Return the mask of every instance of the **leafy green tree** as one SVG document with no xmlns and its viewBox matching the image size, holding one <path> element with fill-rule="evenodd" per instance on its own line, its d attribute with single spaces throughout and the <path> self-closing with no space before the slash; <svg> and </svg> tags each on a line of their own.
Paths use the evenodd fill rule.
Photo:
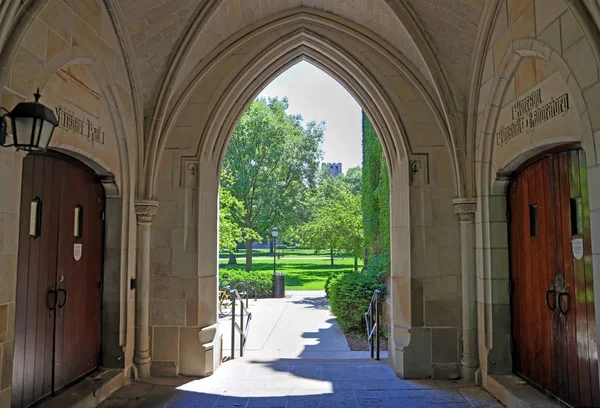
<svg viewBox="0 0 600 408">
<path fill-rule="evenodd" d="M 308 122 L 304 126 L 300 115 L 287 114 L 288 104 L 287 98 L 280 99 L 276 98 L 270 99 L 259 98 L 251 104 L 238 123 L 228 147 L 222 170 L 231 176 L 233 180 L 230 190 L 232 195 L 243 203 L 244 211 L 232 215 L 240 227 L 256 232 L 266 239 L 270 239 L 270 229 L 276 224 L 282 231 L 300 224 L 307 216 L 306 203 L 317 174 L 322 153 L 320 147 L 323 137 L 324 123 Z M 252 243 L 256 240 L 256 236 L 246 235 L 246 271 L 252 270 Z"/>
<path fill-rule="evenodd" d="M 242 242 L 245 236 L 259 237 L 256 232 L 248 228 L 244 228 L 237 223 L 237 218 L 245 216 L 245 209 L 242 202 L 232 195 L 230 189 L 232 185 L 232 178 L 224 172 L 221 177 L 221 185 L 219 193 L 219 202 L 220 206 L 219 215 L 219 245 L 220 251 L 229 251 L 229 265 L 237 264 L 235 253 L 238 244 Z"/>
<path fill-rule="evenodd" d="M 352 193 L 356 195 L 361 194 L 362 184 L 362 170 L 360 166 L 355 166 L 357 167 L 349 168 L 343 176 L 344 181 L 350 186 Z"/>
<path fill-rule="evenodd" d="M 361 201 L 360 196 L 352 193 L 350 188 L 343 178 L 329 176 L 320 181 L 317 192 L 311 203 L 313 210 L 310 220 L 301 228 L 301 235 L 307 244 L 317 250 L 329 249 L 332 267 L 334 263 L 334 253 L 343 252 L 351 253 L 354 257 L 355 270 L 358 270 L 358 260 L 362 255 L 363 242 Z"/>
</svg>

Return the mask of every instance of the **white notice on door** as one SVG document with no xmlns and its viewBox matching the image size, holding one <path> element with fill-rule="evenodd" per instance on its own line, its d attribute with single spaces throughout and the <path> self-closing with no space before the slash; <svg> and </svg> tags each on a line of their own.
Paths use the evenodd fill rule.
<svg viewBox="0 0 600 408">
<path fill-rule="evenodd" d="M 73 251 L 74 258 L 77 262 L 78 261 L 81 259 L 82 253 L 82 245 L 81 243 L 77 243 L 75 244 L 74 245 L 74 253 Z"/>
<path fill-rule="evenodd" d="M 573 254 L 576 260 L 580 260 L 583 256 L 584 252 L 583 238 L 577 238 L 572 240 L 572 246 Z"/>
</svg>

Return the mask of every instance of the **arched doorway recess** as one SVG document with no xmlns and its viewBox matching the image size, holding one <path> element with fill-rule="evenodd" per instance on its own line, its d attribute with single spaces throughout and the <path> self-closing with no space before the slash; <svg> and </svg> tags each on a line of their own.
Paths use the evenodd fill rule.
<svg viewBox="0 0 600 408">
<path fill-rule="evenodd" d="M 330 74 L 352 94 L 373 122 L 387 158 L 390 178 L 392 271 L 388 300 L 391 306 L 390 361 L 399 377 L 457 378 L 461 376 L 460 334 L 462 325 L 460 229 L 452 207 L 453 198 L 460 195 L 462 179 L 456 154 L 435 94 L 412 65 L 383 41 L 375 42 L 341 19 L 300 9 L 289 13 L 284 25 L 279 21 L 258 22 L 237 34 L 213 51 L 193 72 L 165 120 L 162 139 L 150 147 L 147 157 L 157 157 L 160 164 L 149 169 L 145 183 L 150 183 L 161 209 L 152 222 L 152 248 L 150 316 L 153 358 L 152 372 L 157 375 L 193 374 L 203 376 L 216 368 L 218 349 L 204 347 L 216 337 L 217 253 L 217 228 L 219 172 L 227 143 L 242 113 L 260 90 L 280 73 L 300 60 L 306 60 Z M 436 346 L 442 343 L 450 344 L 444 350 Z M 178 349 L 168 348 L 167 344 L 179 344 Z M 438 234 L 449 239 L 438 240 Z"/>
<path fill-rule="evenodd" d="M 515 316 L 515 300 L 519 295 L 511 276 L 523 267 L 512 262 L 515 256 L 526 256 L 524 248 L 515 248 L 508 243 L 514 236 L 507 234 L 514 227 L 513 218 L 520 214 L 507 216 L 517 181 L 523 178 L 520 171 L 535 158 L 547 156 L 543 171 L 548 174 L 550 159 L 570 154 L 579 160 L 571 158 L 562 165 L 566 170 L 573 161 L 578 161 L 581 175 L 573 185 L 586 193 L 597 188 L 594 180 L 597 173 L 597 148 L 593 130 L 596 115 L 578 82 L 575 61 L 567 59 L 559 49 L 539 39 L 521 38 L 508 44 L 502 58 L 483 81 L 481 102 L 479 123 L 480 139 L 476 151 L 476 166 L 478 206 L 477 221 L 478 231 L 476 248 L 480 286 L 478 305 L 481 314 L 479 343 L 483 384 L 492 391 L 502 389 L 496 375 L 517 372 L 535 383 L 537 374 L 522 365 L 510 342 L 521 341 L 514 349 L 520 350 L 529 346 L 515 331 L 514 325 L 523 317 Z M 586 267 L 577 271 L 577 266 L 560 268 L 576 270 L 576 282 L 566 280 L 566 286 L 562 286 L 562 280 L 568 273 L 552 275 L 545 286 L 560 284 L 561 301 L 565 301 L 566 293 L 573 294 L 579 290 L 580 278 L 598 267 L 595 261 L 592 265 L 594 242 L 599 239 L 597 222 L 593 216 L 587 220 L 587 234 L 572 233 L 570 221 L 563 225 L 569 245 L 582 239 Z M 555 385 L 552 380 L 556 375 L 540 356 L 540 369 L 547 383 L 541 385 L 552 393 L 576 405 L 592 405 L 586 400 Z M 569 190 L 569 183 L 555 175 L 551 185 L 567 194 L 566 199 L 582 199 L 585 213 L 592 214 L 598 207 L 597 197 L 585 194 Z M 515 120 L 523 119 L 520 130 L 510 134 L 503 130 L 513 122 L 510 110 L 528 97 L 535 101 L 530 107 L 534 116 L 515 111 Z M 547 311 L 546 307 L 552 308 L 552 291 L 547 306 L 543 295 L 550 287 L 544 287 L 541 299 L 537 292 L 530 293 L 530 308 Z M 582 292 L 595 295 L 586 297 L 590 311 L 599 302 L 599 287 L 598 278 Z M 597 350 L 582 341 L 581 345 L 591 357 L 581 359 L 586 364 L 597 366 Z M 579 256 L 574 245 L 566 253 L 564 261 L 577 264 Z M 523 220 L 537 220 L 538 204 L 530 202 L 530 213 Z M 554 350 L 554 344 L 545 344 L 543 336 L 532 336 L 544 350 Z M 586 334 L 586 340 L 598 338 L 598 314 L 595 313 L 595 330 Z M 524 82 L 523 72 L 532 66 L 540 67 Z M 536 222 L 531 222 L 531 231 L 524 231 L 532 237 L 536 237 Z M 510 395 L 499 392 L 497 396 L 505 403 L 510 402 Z M 577 208 L 566 209 L 566 214 L 577 218 Z M 546 206 L 557 205 L 558 200 L 542 199 Z M 577 377 L 572 377 L 566 383 L 577 384 Z M 581 149 L 573 153 L 564 153 L 572 148 Z M 526 171 L 534 173 L 534 166 L 529 166 Z M 545 315 L 542 324 L 551 324 Z M 542 258 L 551 263 L 553 258 L 549 256 Z M 560 248 L 553 252 L 560 255 Z M 576 321 L 574 314 L 570 321 Z"/>
</svg>

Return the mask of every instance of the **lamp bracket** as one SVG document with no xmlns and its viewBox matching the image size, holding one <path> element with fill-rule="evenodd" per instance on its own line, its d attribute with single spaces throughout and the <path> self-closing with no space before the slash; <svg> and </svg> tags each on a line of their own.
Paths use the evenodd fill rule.
<svg viewBox="0 0 600 408">
<path fill-rule="evenodd" d="M 0 116 L 0 146 L 7 147 L 11 147 L 15 145 L 13 144 L 6 144 L 7 128 L 7 124 L 6 117 L 8 116 L 9 112 L 8 110 L 2 107 L 0 107 L 0 111 L 5 111 L 6 113 Z"/>
</svg>

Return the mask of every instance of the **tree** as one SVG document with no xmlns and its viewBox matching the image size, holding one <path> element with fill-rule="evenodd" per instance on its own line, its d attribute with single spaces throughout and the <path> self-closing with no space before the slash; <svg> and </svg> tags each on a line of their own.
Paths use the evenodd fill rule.
<svg viewBox="0 0 600 408">
<path fill-rule="evenodd" d="M 358 258 L 362 256 L 363 241 L 361 201 L 360 196 L 352 193 L 350 188 L 343 178 L 328 176 L 320 182 L 316 195 L 312 201 L 313 212 L 309 221 L 302 227 L 301 232 L 304 241 L 317 250 L 330 249 L 331 265 L 334 266 L 334 253 L 341 251 L 351 253 L 354 257 L 354 268 L 358 270 Z"/>
<path fill-rule="evenodd" d="M 352 193 L 356 195 L 361 194 L 362 184 L 362 170 L 360 166 L 355 166 L 357 167 L 349 168 L 343 176 L 343 178 L 350 187 Z"/>
<path fill-rule="evenodd" d="M 245 216 L 245 209 L 242 202 L 233 196 L 230 190 L 233 182 L 230 175 L 223 173 L 221 176 L 221 184 L 219 194 L 219 245 L 220 251 L 229 251 L 229 264 L 233 265 L 237 264 L 237 260 L 235 256 L 235 251 L 239 243 L 243 241 L 244 237 L 252 237 L 255 239 L 260 238 L 254 230 L 240 226 L 236 219 Z"/>
<path fill-rule="evenodd" d="M 303 126 L 301 115 L 290 115 L 286 113 L 288 106 L 287 98 L 280 99 L 276 98 L 270 99 L 259 98 L 251 104 L 238 123 L 228 147 L 224 162 L 223 171 L 232 176 L 231 194 L 242 203 L 245 211 L 232 215 L 239 226 L 256 232 L 266 239 L 270 239 L 270 228 L 276 224 L 281 230 L 297 225 L 307 217 L 306 206 L 308 191 L 313 187 L 322 154 L 320 147 L 323 137 L 324 123 L 309 122 Z M 252 243 L 256 240 L 256 236 L 246 235 L 246 271 L 252 270 Z"/>
<path fill-rule="evenodd" d="M 220 250 L 228 251 L 230 255 L 229 264 L 236 264 L 235 250 L 236 250 L 238 243 L 242 241 L 243 237 L 242 229 L 236 221 L 234 214 L 243 214 L 244 210 L 243 203 L 234 197 L 226 187 L 221 186 L 219 194 L 220 207 L 219 214 L 219 244 Z"/>
</svg>

